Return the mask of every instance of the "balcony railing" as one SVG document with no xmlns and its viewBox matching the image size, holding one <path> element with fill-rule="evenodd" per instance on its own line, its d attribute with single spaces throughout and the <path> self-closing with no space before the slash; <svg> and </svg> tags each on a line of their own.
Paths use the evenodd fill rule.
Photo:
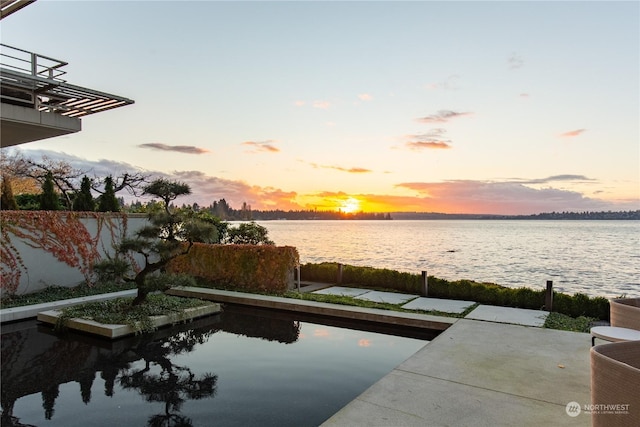
<svg viewBox="0 0 640 427">
<path fill-rule="evenodd" d="M 126 98 L 70 84 L 62 78 L 67 74 L 63 67 L 69 64 L 64 61 L 3 44 L 0 44 L 0 74 L 1 92 L 0 97 L 2 102 L 34 108 L 40 111 L 57 113 L 69 117 L 79 117 L 134 103 L 134 101 Z"/>
<path fill-rule="evenodd" d="M 10 70 L 54 80 L 65 81 L 60 78 L 67 73 L 61 69 L 69 63 L 63 61 L 0 43 L 0 55 L 1 57 L 0 64 L 4 67 Z"/>
</svg>

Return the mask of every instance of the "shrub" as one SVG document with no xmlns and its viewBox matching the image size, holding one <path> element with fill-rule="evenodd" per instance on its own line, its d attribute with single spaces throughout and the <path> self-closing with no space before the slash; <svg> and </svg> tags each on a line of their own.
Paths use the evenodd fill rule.
<svg viewBox="0 0 640 427">
<path fill-rule="evenodd" d="M 188 274 L 217 286 L 237 290 L 267 292 L 283 294 L 288 290 L 293 278 L 293 272 L 299 261 L 297 249 L 293 247 L 278 247 L 271 245 L 226 245 L 194 243 L 190 252 L 186 255 L 180 256 L 172 260 L 167 266 L 167 271 Z"/>
<path fill-rule="evenodd" d="M 338 267 L 337 263 L 324 262 L 316 264 L 308 263 L 300 266 L 300 277 L 308 281 L 313 281 L 325 283 L 337 283 Z"/>
<path fill-rule="evenodd" d="M 243 244 L 258 245 L 262 244 L 267 245 L 272 245 L 275 243 L 268 238 L 268 232 L 267 228 L 260 225 L 253 221 L 248 223 L 242 223 L 235 227 L 229 227 L 227 230 L 227 234 L 225 239 L 225 243 L 236 244 Z"/>
</svg>

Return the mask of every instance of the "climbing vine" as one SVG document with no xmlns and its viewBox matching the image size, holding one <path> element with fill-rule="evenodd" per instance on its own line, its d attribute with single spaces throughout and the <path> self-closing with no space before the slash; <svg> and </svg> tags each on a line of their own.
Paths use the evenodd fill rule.
<svg viewBox="0 0 640 427">
<path fill-rule="evenodd" d="M 0 286 L 5 292 L 12 294 L 17 291 L 22 274 L 28 272 L 24 261 L 14 243 L 14 239 L 18 239 L 31 248 L 42 250 L 53 255 L 57 260 L 79 270 L 84 276 L 87 283 L 91 283 L 92 266 L 100 257 L 98 246 L 104 225 L 108 226 L 111 233 L 112 241 L 120 237 L 115 235 L 118 227 L 112 219 L 118 219 L 126 230 L 126 215 L 106 215 L 92 212 L 30 211 L 1 211 L 0 216 L 0 245 L 1 249 L 0 276 Z M 83 218 L 95 218 L 97 225 L 97 232 L 93 237 L 81 220 Z"/>
</svg>

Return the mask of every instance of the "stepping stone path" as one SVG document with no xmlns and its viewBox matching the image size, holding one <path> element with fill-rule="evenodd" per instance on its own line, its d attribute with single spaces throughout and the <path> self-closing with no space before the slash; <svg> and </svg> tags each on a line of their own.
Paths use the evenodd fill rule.
<svg viewBox="0 0 640 427">
<path fill-rule="evenodd" d="M 476 303 L 471 301 L 421 297 L 417 295 L 390 292 L 372 291 L 368 289 L 334 286 L 313 292 L 317 294 L 349 296 L 358 299 L 382 303 L 399 304 L 405 303 L 402 308 L 410 310 L 437 311 L 445 313 L 460 314 Z M 549 313 L 544 311 L 485 305 L 480 305 L 464 317 L 468 319 L 529 326 L 542 327 Z"/>
</svg>

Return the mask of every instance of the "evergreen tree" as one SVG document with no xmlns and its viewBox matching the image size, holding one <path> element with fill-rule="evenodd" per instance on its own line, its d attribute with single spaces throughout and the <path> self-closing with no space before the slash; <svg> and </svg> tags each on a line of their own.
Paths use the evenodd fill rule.
<svg viewBox="0 0 640 427">
<path fill-rule="evenodd" d="M 225 243 L 236 244 L 243 244 L 258 245 L 262 244 L 267 245 L 272 245 L 275 243 L 268 238 L 268 229 L 252 221 L 249 223 L 242 223 L 235 227 L 230 227 L 227 231 L 227 235 L 225 239 Z"/>
<path fill-rule="evenodd" d="M 60 210 L 60 204 L 58 195 L 54 192 L 54 185 L 53 176 L 51 172 L 47 173 L 44 181 L 42 185 L 42 192 L 40 196 L 40 210 Z"/>
<path fill-rule="evenodd" d="M 11 183 L 7 176 L 3 174 L 2 178 L 2 182 L 0 198 L 0 209 L 5 210 L 17 210 L 18 208 L 17 203 L 14 197 L 12 188 Z"/>
<path fill-rule="evenodd" d="M 98 210 L 101 212 L 119 212 L 120 208 L 119 203 L 115 195 L 113 179 L 110 175 L 104 179 L 105 184 L 105 188 L 104 193 L 100 196 Z"/>
<path fill-rule="evenodd" d="M 95 202 L 92 196 L 91 191 L 91 180 L 85 175 L 82 180 L 81 185 L 80 192 L 76 196 L 73 202 L 73 210 L 76 211 L 91 211 L 91 212 L 95 210 Z"/>
</svg>

